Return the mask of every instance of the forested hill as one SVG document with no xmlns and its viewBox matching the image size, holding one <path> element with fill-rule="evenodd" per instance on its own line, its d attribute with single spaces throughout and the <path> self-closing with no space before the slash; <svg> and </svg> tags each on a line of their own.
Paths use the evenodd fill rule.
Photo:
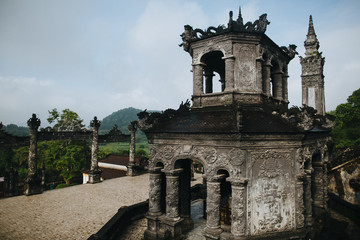
<svg viewBox="0 0 360 240">
<path fill-rule="evenodd" d="M 106 117 L 101 121 L 101 125 L 99 131 L 100 134 L 103 134 L 107 132 L 113 128 L 114 124 L 118 125 L 118 129 L 122 131 L 123 133 L 128 134 L 128 130 L 127 128 L 129 124 L 133 121 L 139 120 L 138 119 L 137 113 L 144 111 L 139 109 L 138 109 L 130 107 L 128 108 L 122 109 L 115 112 Z"/>
</svg>

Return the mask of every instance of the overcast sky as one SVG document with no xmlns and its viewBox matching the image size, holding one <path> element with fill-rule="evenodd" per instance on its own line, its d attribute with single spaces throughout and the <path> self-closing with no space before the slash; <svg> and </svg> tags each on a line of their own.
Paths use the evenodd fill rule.
<svg viewBox="0 0 360 240">
<path fill-rule="evenodd" d="M 296 43 L 299 54 L 303 57 L 305 50 L 303 45 L 307 34 L 309 15 L 313 16 L 315 31 L 320 42 L 320 50 L 325 58 L 325 94 L 327 111 L 335 109 L 338 104 L 346 102 L 347 97 L 360 86 L 360 17 L 360 1 L 356 0 L 289 1 L 271 0 L 240 1 L 230 0 L 215 1 L 195 0 L 138 0 L 134 1 L 108 0 L 0 0 L 0 122 L 25 125 L 32 113 L 38 114 L 42 122 L 42 127 L 47 126 L 48 110 L 55 108 L 61 110 L 68 108 L 78 113 L 87 126 L 94 115 L 101 119 L 122 108 L 131 107 L 153 110 L 177 109 L 181 102 L 191 98 L 192 90 L 191 57 L 179 45 L 184 25 L 188 24 L 194 27 L 203 29 L 228 23 L 228 13 L 231 9 L 236 17 L 240 4 L 244 21 L 255 21 L 262 13 L 267 13 L 270 24 L 265 33 L 280 46 Z M 289 64 L 289 106 L 301 104 L 301 67 L 297 56 Z"/>
</svg>

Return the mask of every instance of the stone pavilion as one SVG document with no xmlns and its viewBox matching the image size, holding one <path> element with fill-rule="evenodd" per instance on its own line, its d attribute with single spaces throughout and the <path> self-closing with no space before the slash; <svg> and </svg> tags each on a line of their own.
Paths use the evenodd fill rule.
<svg viewBox="0 0 360 240">
<path fill-rule="evenodd" d="M 140 112 L 138 126 L 145 133 L 149 142 L 149 158 L 150 180 L 148 222 L 145 239 L 183 239 L 185 233 L 192 229 L 190 184 L 192 163 L 196 161 L 202 163 L 206 198 L 204 202 L 206 222 L 203 233 L 205 239 L 304 239 L 312 236 L 314 223 L 327 211 L 327 183 L 326 166 L 330 156 L 331 142 L 329 135 L 332 123 L 325 114 L 323 65 L 325 60 L 318 51 L 319 43 L 315 34 L 311 16 L 305 46 L 306 52 L 305 57 L 300 57 L 302 68 L 302 88 L 303 106 L 288 108 L 288 64 L 297 54 L 295 45 L 280 47 L 265 34 L 269 22 L 266 14 L 261 15 L 257 21 L 244 23 L 240 12 L 235 21 L 231 11 L 227 26 L 212 27 L 202 30 L 186 25 L 180 46 L 192 57 L 193 84 L 192 107 L 189 102 L 182 103 L 178 110 L 169 109 L 161 113 Z"/>
</svg>

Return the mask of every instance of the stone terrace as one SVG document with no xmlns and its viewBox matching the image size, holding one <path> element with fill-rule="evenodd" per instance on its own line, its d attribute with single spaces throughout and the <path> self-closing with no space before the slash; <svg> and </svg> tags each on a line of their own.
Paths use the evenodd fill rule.
<svg viewBox="0 0 360 240">
<path fill-rule="evenodd" d="M 145 174 L 137 177 L 124 177 L 107 180 L 101 183 L 93 184 L 79 185 L 57 190 L 46 191 L 42 194 L 30 196 L 22 196 L 0 199 L 0 239 L 4 240 L 63 239 L 86 239 L 99 230 L 118 210 L 122 206 L 127 206 L 144 201 L 148 198 L 149 186 L 149 175 Z"/>
</svg>

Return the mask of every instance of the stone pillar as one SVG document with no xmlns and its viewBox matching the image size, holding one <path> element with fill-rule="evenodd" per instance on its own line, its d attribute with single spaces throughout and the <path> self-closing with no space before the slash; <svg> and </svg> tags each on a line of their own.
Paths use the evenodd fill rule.
<svg viewBox="0 0 360 240">
<path fill-rule="evenodd" d="M 27 123 L 29 128 L 30 134 L 29 159 L 28 157 L 28 174 L 26 179 L 25 180 L 25 190 L 24 194 L 29 196 L 30 195 L 42 193 L 41 178 L 41 173 L 37 168 L 37 138 L 38 128 L 40 125 L 40 119 L 36 118 L 36 114 L 33 114 L 31 119 L 29 119 Z"/>
<path fill-rule="evenodd" d="M 146 215 L 148 224 L 144 234 L 144 239 L 147 240 L 158 239 L 158 232 L 160 229 L 160 224 L 159 217 L 163 214 L 161 210 L 161 169 L 163 168 L 158 167 L 156 168 L 150 169 L 150 174 L 149 181 L 150 179 L 149 198 L 149 208 L 147 216 Z"/>
<path fill-rule="evenodd" d="M 311 227 L 312 225 L 313 218 L 312 215 L 312 205 L 313 199 L 312 201 L 311 186 L 311 179 L 312 169 L 309 169 L 305 170 L 304 192 L 305 200 L 304 199 L 305 213 L 305 221 L 306 227 Z M 307 160 L 310 161 L 312 160 Z"/>
<path fill-rule="evenodd" d="M 154 216 L 158 216 L 162 214 L 161 209 L 161 167 L 156 167 L 158 168 L 150 169 L 150 175 L 149 180 L 150 178 L 149 198 L 149 209 L 148 214 Z"/>
<path fill-rule="evenodd" d="M 128 125 L 128 129 L 130 133 L 130 138 L 129 155 L 129 159 L 127 175 L 130 176 L 134 176 L 136 175 L 135 168 L 135 135 L 137 128 L 137 123 L 135 120 Z"/>
<path fill-rule="evenodd" d="M 249 179 L 242 178 L 238 179 L 230 180 L 231 184 L 232 192 L 232 203 L 231 201 L 232 210 L 231 208 L 232 213 L 231 232 L 234 240 L 235 239 L 242 239 L 245 237 L 246 233 L 247 226 L 246 217 L 246 188 L 248 180 Z"/>
<path fill-rule="evenodd" d="M 193 67 L 193 94 L 196 95 L 202 94 L 204 93 L 203 88 L 203 64 L 194 64 Z"/>
<path fill-rule="evenodd" d="M 282 94 L 283 96 L 282 87 L 282 73 L 281 71 L 277 71 L 279 72 L 272 73 L 273 87 L 273 97 L 277 99 L 282 100 Z"/>
<path fill-rule="evenodd" d="M 205 81 L 205 93 L 213 93 L 213 76 L 215 76 L 213 72 L 214 71 L 212 71 L 207 68 L 206 67 L 204 71 Z"/>
<path fill-rule="evenodd" d="M 225 91 L 230 91 L 234 90 L 235 81 L 234 77 L 234 73 L 235 57 L 233 56 L 230 56 L 222 58 L 225 60 Z"/>
<path fill-rule="evenodd" d="M 304 216 L 305 212 L 304 205 L 304 200 L 306 201 L 304 197 L 304 183 L 306 175 L 305 172 L 301 172 L 297 175 L 296 188 L 296 196 L 295 200 L 296 202 L 296 226 L 298 229 L 304 227 L 304 222 L 305 218 Z"/>
<path fill-rule="evenodd" d="M 176 221 L 180 219 L 179 208 L 179 176 L 180 170 L 174 170 L 170 172 L 166 172 L 166 217 L 170 220 Z"/>
<path fill-rule="evenodd" d="M 165 215 L 160 218 L 161 223 L 160 224 L 161 231 L 159 233 L 161 239 L 183 239 L 182 228 L 183 224 L 183 220 L 180 216 L 179 205 L 179 175 L 182 171 L 182 169 L 176 169 L 178 170 L 173 170 L 169 172 L 165 172 L 166 176 L 166 211 Z"/>
<path fill-rule="evenodd" d="M 271 70 L 272 65 L 271 64 L 270 60 L 266 60 L 268 61 L 263 62 L 262 71 L 262 83 L 263 93 L 268 96 L 271 96 L 270 90 L 270 86 Z"/>
<path fill-rule="evenodd" d="M 207 190 L 206 209 L 207 219 L 206 226 L 203 233 L 207 240 L 212 239 L 220 239 L 220 234 L 221 234 L 223 230 L 221 229 L 220 220 L 220 199 L 221 201 L 220 185 L 219 176 L 212 177 L 214 178 L 207 177 Z"/>
<path fill-rule="evenodd" d="M 289 76 L 287 72 L 284 72 L 283 76 L 282 74 L 282 97 L 284 101 L 288 102 L 288 78 Z"/>
<path fill-rule="evenodd" d="M 98 130 L 101 124 L 101 122 L 97 120 L 97 117 L 94 117 L 94 120 L 91 121 L 90 125 L 92 128 L 92 139 L 91 158 L 91 167 L 89 173 L 89 179 L 88 183 L 96 183 L 100 182 L 101 171 L 98 167 Z"/>
</svg>

